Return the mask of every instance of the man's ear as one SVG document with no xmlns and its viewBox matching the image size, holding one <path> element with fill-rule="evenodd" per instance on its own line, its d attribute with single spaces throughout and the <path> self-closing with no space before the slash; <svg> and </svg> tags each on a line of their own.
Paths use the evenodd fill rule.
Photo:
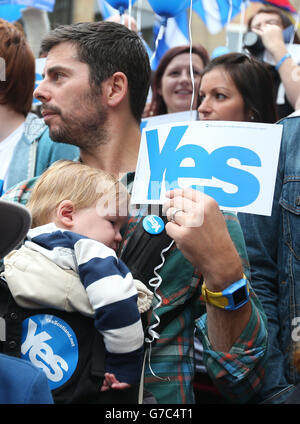
<svg viewBox="0 0 300 424">
<path fill-rule="evenodd" d="M 74 223 L 74 219 L 75 207 L 72 201 L 68 200 L 63 200 L 58 206 L 56 210 L 56 219 L 60 225 L 61 224 L 64 227 L 70 229 L 73 227 Z"/>
<path fill-rule="evenodd" d="M 119 105 L 123 100 L 126 96 L 128 92 L 128 80 L 126 75 L 122 72 L 115 72 L 112 76 L 102 83 L 102 93 L 105 94 L 106 99 L 108 106 L 114 107 Z"/>
</svg>

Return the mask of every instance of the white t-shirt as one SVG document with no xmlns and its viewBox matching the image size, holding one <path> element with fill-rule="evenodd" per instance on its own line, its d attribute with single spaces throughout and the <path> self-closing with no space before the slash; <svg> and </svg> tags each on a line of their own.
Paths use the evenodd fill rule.
<svg viewBox="0 0 300 424">
<path fill-rule="evenodd" d="M 24 123 L 22 123 L 17 129 L 6 138 L 0 142 L 0 189 L 3 182 L 4 182 L 3 190 L 6 191 L 6 184 L 7 172 L 12 159 L 13 153 L 16 145 L 20 139 L 24 131 Z"/>
</svg>

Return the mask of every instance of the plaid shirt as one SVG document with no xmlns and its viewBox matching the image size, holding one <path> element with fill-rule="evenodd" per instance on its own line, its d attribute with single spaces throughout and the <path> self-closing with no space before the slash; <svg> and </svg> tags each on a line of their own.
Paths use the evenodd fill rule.
<svg viewBox="0 0 300 424">
<path fill-rule="evenodd" d="M 184 403 L 194 403 L 193 383 L 194 373 L 194 338 L 195 321 L 204 349 L 204 362 L 208 372 L 220 391 L 229 401 L 238 402 L 248 402 L 260 388 L 264 374 L 264 367 L 267 341 L 266 320 L 262 307 L 252 289 L 250 288 L 252 308 L 251 318 L 243 332 L 229 352 L 217 352 L 212 349 L 207 335 L 206 314 L 203 314 L 204 306 L 200 298 L 201 288 L 201 279 L 194 268 L 184 257 L 178 249 L 173 248 L 167 257 L 164 265 L 159 272 L 162 282 L 157 292 L 162 300 L 161 306 L 155 311 L 160 318 L 171 309 L 175 309 L 192 298 L 187 307 L 161 332 L 160 337 L 154 347 L 149 348 L 145 369 L 145 387 L 154 394 L 159 403 L 165 404 Z M 245 275 L 249 278 L 249 264 L 244 240 L 236 214 L 224 212 L 227 228 L 242 260 Z M 128 229 L 124 235 L 126 243 L 146 208 L 141 208 L 139 216 L 130 217 Z M 131 192 L 134 174 L 127 174 L 127 188 Z M 152 324 L 157 322 L 151 310 L 147 320 Z"/>
<path fill-rule="evenodd" d="M 204 362 L 208 372 L 220 391 L 229 401 L 243 403 L 249 401 L 261 387 L 264 371 L 267 340 L 266 321 L 261 305 L 250 287 L 250 298 L 252 305 L 252 312 L 251 317 L 246 327 L 229 352 L 217 352 L 212 349 L 207 335 L 206 314 L 203 315 L 203 304 L 200 298 L 201 288 L 201 280 L 190 263 L 185 258 L 178 249 L 173 248 L 160 271 L 162 282 L 157 292 L 162 300 L 162 305 L 155 311 L 159 317 L 170 310 L 178 307 L 189 299 L 193 298 L 185 309 L 174 319 L 167 326 L 161 333 L 154 346 L 148 346 L 145 367 L 145 388 L 153 393 L 159 404 L 194 404 L 193 382 L 194 374 L 194 345 L 193 341 L 195 325 L 204 347 Z M 243 262 L 245 273 L 249 279 L 249 265 L 243 237 L 237 217 L 231 213 L 224 212 L 227 228 Z M 36 180 L 35 178 L 8 191 L 3 197 L 9 201 L 14 201 L 26 204 Z M 141 218 L 143 209 L 138 217 L 130 217 L 128 227 L 124 236 L 126 243 L 138 222 Z M 128 191 L 132 189 L 133 173 L 127 175 L 128 185 Z M 153 324 L 157 321 L 150 310 L 148 316 L 148 321 Z"/>
</svg>

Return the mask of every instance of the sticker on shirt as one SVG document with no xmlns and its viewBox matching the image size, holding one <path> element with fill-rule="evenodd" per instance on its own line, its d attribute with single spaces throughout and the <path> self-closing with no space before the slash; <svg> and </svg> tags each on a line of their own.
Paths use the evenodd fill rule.
<svg viewBox="0 0 300 424">
<path fill-rule="evenodd" d="M 76 336 L 71 327 L 64 321 L 56 316 L 45 314 L 31 316 L 22 322 L 22 334 L 21 357 L 29 361 L 36 366 L 44 371 L 48 379 L 49 386 L 51 390 L 55 389 L 61 386 L 69 380 L 73 374 L 76 368 L 78 360 L 78 344 Z"/>
</svg>

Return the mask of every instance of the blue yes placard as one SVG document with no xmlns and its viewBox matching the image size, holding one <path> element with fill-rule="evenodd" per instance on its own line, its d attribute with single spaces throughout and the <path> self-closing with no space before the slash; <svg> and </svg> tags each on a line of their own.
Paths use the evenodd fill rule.
<svg viewBox="0 0 300 424">
<path fill-rule="evenodd" d="M 188 121 L 190 122 L 171 123 L 143 128 L 140 150 L 132 195 L 132 204 L 155 204 L 165 202 L 165 192 L 173 189 L 190 187 L 214 198 L 222 209 L 266 215 L 270 215 L 271 211 L 281 139 L 282 125 L 240 122 L 207 121 Z"/>
</svg>

